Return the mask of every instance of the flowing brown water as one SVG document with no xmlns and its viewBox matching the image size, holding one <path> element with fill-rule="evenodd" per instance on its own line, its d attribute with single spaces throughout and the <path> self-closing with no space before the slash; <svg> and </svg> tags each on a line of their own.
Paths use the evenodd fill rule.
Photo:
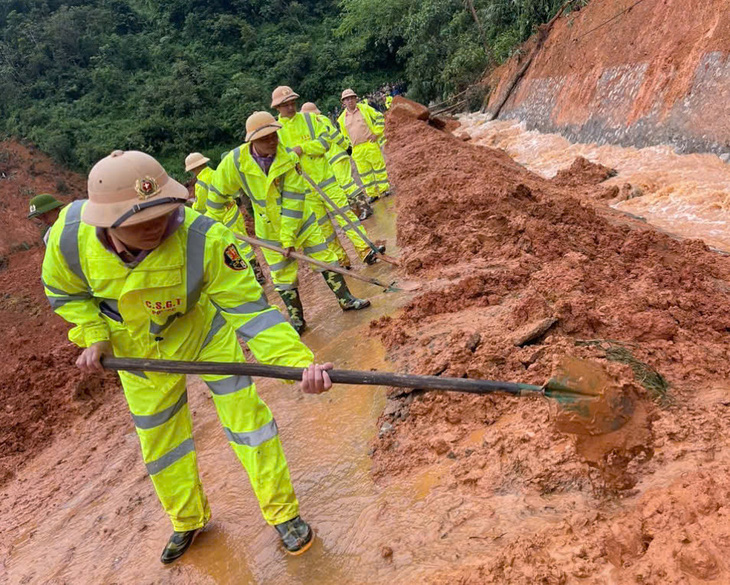
<svg viewBox="0 0 730 585">
<path fill-rule="evenodd" d="M 666 145 L 640 149 L 613 145 L 573 144 L 560 135 L 527 131 L 523 123 L 515 121 L 487 121 L 485 115 L 469 114 L 461 118 L 462 127 L 472 138 L 473 143 L 505 150 L 510 156 L 530 170 L 550 179 L 561 169 L 569 167 L 576 157 L 580 156 L 616 169 L 619 175 L 603 183 L 608 186 L 622 186 L 627 183 L 639 188 L 644 195 L 616 204 L 616 208 L 645 218 L 651 223 L 665 230 L 683 237 L 702 239 L 711 246 L 730 252 L 730 166 L 713 154 L 699 154 L 679 155 Z"/>
</svg>

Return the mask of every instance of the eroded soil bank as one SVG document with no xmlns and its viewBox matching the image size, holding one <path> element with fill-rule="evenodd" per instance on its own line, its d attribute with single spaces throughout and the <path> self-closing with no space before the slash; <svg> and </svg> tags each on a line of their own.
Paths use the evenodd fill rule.
<svg viewBox="0 0 730 585">
<path fill-rule="evenodd" d="M 495 71 L 486 82 L 492 89 L 489 106 L 492 112 L 512 90 L 499 117 L 524 120 L 530 128 L 546 132 L 558 131 L 576 142 L 615 143 L 636 146 L 669 144 L 683 152 L 713 152 L 729 156 L 730 124 L 726 113 L 730 86 L 730 14 L 726 0 L 594 0 L 580 10 L 571 12 L 557 21 L 517 85 L 513 82 L 534 48 L 541 33 L 534 35 L 509 62 Z"/>
<path fill-rule="evenodd" d="M 77 352 L 68 341 L 66 323 L 50 311 L 40 280 L 40 269 L 44 252 L 41 229 L 27 219 L 29 198 L 41 193 L 53 193 L 66 202 L 85 194 L 85 182 L 82 176 L 62 170 L 34 148 L 9 141 L 0 143 L 0 326 L 2 340 L 2 359 L 0 363 L 0 486 L 37 454 L 49 446 L 57 431 L 66 429 L 81 417 L 87 416 L 107 400 L 107 391 L 119 387 L 113 376 L 86 378 L 72 365 Z"/>
<path fill-rule="evenodd" d="M 463 396 L 437 393 L 391 396 L 381 421 L 383 431 L 374 444 L 374 475 L 385 485 L 436 467 L 442 470 L 438 483 L 456 498 L 481 496 L 498 504 L 507 493 L 520 501 L 534 496 L 548 504 L 560 520 L 552 524 L 473 536 L 490 541 L 490 554 L 469 559 L 469 567 L 437 574 L 433 583 L 693 583 L 705 579 L 730 579 L 726 562 L 730 537 L 726 515 L 730 509 L 729 468 L 730 393 L 727 336 L 730 325 L 730 260 L 710 251 L 702 241 L 679 241 L 610 210 L 590 191 L 604 189 L 605 169 L 581 162 L 552 181 L 531 173 L 500 151 L 468 144 L 396 110 L 388 118 L 388 161 L 398 193 L 398 234 L 406 275 L 433 283 L 397 316 L 382 318 L 370 328 L 383 340 L 398 367 L 412 372 L 543 384 L 565 355 L 594 360 L 634 393 L 640 406 L 629 428 L 595 438 L 561 433 L 556 424 L 557 407 L 546 400 Z M 529 517 L 534 511 L 526 505 L 521 514 Z"/>
</svg>

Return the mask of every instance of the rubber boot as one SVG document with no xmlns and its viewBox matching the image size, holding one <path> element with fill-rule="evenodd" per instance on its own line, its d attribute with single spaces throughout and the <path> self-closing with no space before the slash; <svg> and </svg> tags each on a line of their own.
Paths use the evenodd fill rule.
<svg viewBox="0 0 730 585">
<path fill-rule="evenodd" d="M 191 545 L 200 529 L 194 529 L 189 531 L 173 532 L 162 554 L 160 559 L 163 564 L 168 564 L 173 562 L 183 555 Z"/>
<path fill-rule="evenodd" d="M 352 295 L 343 276 L 338 273 L 330 271 L 323 271 L 323 276 L 327 284 L 337 298 L 340 306 L 343 311 L 354 310 L 360 310 L 370 306 L 370 301 L 366 299 L 360 299 Z"/>
<path fill-rule="evenodd" d="M 258 283 L 262 286 L 264 286 L 266 282 L 265 276 L 261 267 L 257 259 L 253 258 L 249 261 L 254 274 L 255 278 Z"/>
<path fill-rule="evenodd" d="M 371 265 L 375 263 L 378 259 L 375 251 L 371 249 L 368 253 L 363 259 L 364 263 Z M 378 246 L 376 245 L 378 252 L 382 254 L 386 251 L 386 246 L 382 245 Z"/>
<path fill-rule="evenodd" d="M 373 215 L 373 210 L 370 204 L 366 195 L 362 192 L 357 195 L 358 206 L 361 211 L 359 215 L 359 220 L 363 220 Z"/>
<path fill-rule="evenodd" d="M 308 524 L 298 516 L 293 519 L 275 526 L 284 547 L 289 554 L 294 555 L 298 555 L 303 553 L 310 548 L 313 542 L 313 532 Z"/>
<path fill-rule="evenodd" d="M 292 325 L 300 336 L 306 329 L 306 322 L 304 319 L 304 312 L 300 297 L 297 289 L 293 289 L 289 290 L 277 291 L 282 299 L 287 309 L 290 319 Z"/>
</svg>

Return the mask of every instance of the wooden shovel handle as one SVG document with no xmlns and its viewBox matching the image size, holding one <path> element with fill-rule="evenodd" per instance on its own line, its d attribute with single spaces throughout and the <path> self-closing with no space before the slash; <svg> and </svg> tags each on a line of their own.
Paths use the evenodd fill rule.
<svg viewBox="0 0 730 585">
<path fill-rule="evenodd" d="M 296 252 L 291 252 L 289 256 L 296 259 L 304 261 L 328 271 L 334 272 L 371 284 L 381 287 L 387 290 L 392 288 L 388 285 L 383 283 L 373 278 L 363 276 L 356 272 L 352 271 L 348 271 L 339 267 L 319 261 L 303 254 Z M 247 236 L 236 234 L 234 235 L 240 240 L 259 247 L 269 249 L 284 254 L 285 250 L 278 246 L 264 242 L 258 239 Z"/>
<path fill-rule="evenodd" d="M 442 390 L 481 394 L 501 392 L 517 395 L 542 393 L 542 387 L 516 383 L 484 380 L 400 374 L 372 371 L 342 370 L 333 369 L 327 372 L 333 383 L 385 386 L 429 390 Z M 303 368 L 295 368 L 254 363 L 226 362 L 197 362 L 128 358 L 102 357 L 102 364 L 106 369 L 148 372 L 158 372 L 182 374 L 242 375 L 301 381 Z"/>
</svg>

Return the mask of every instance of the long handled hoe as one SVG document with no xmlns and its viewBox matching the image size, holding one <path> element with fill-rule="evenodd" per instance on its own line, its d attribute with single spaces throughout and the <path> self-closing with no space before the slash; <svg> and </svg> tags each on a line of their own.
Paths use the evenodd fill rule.
<svg viewBox="0 0 730 585">
<path fill-rule="evenodd" d="M 396 266 L 400 266 L 399 261 L 395 258 L 384 253 L 374 244 L 356 224 L 352 222 L 345 212 L 335 204 L 322 188 L 320 188 L 312 178 L 306 172 L 301 171 L 302 176 L 322 198 L 325 202 L 331 206 L 334 212 L 344 219 L 347 224 L 348 228 L 354 230 L 368 245 L 378 258 Z"/>
<path fill-rule="evenodd" d="M 633 402 L 625 397 L 618 400 L 607 395 L 604 388 L 597 388 L 589 382 L 586 386 L 584 376 L 564 376 L 560 379 L 551 379 L 541 386 L 510 382 L 433 376 L 411 375 L 372 371 L 342 370 L 333 369 L 327 372 L 333 383 L 386 386 L 423 390 L 440 390 L 476 394 L 505 393 L 520 397 L 537 395 L 555 400 L 564 409 L 577 416 L 586 418 L 591 430 L 589 434 L 605 434 L 619 429 L 627 422 L 633 413 Z M 146 359 L 103 357 L 102 364 L 106 369 L 149 372 L 149 371 L 181 374 L 242 375 L 301 381 L 303 369 L 254 363 L 193 362 Z"/>
<path fill-rule="evenodd" d="M 331 271 L 377 286 L 382 287 L 387 292 L 401 292 L 401 289 L 396 287 L 394 282 L 388 285 L 374 278 L 364 276 L 356 272 L 343 269 L 317 260 L 298 252 L 291 252 L 289 256 L 298 260 L 302 260 L 320 268 Z M 280 247 L 249 236 L 243 236 L 236 234 L 236 237 L 240 240 L 259 247 L 269 249 L 284 254 L 285 250 Z"/>
</svg>

